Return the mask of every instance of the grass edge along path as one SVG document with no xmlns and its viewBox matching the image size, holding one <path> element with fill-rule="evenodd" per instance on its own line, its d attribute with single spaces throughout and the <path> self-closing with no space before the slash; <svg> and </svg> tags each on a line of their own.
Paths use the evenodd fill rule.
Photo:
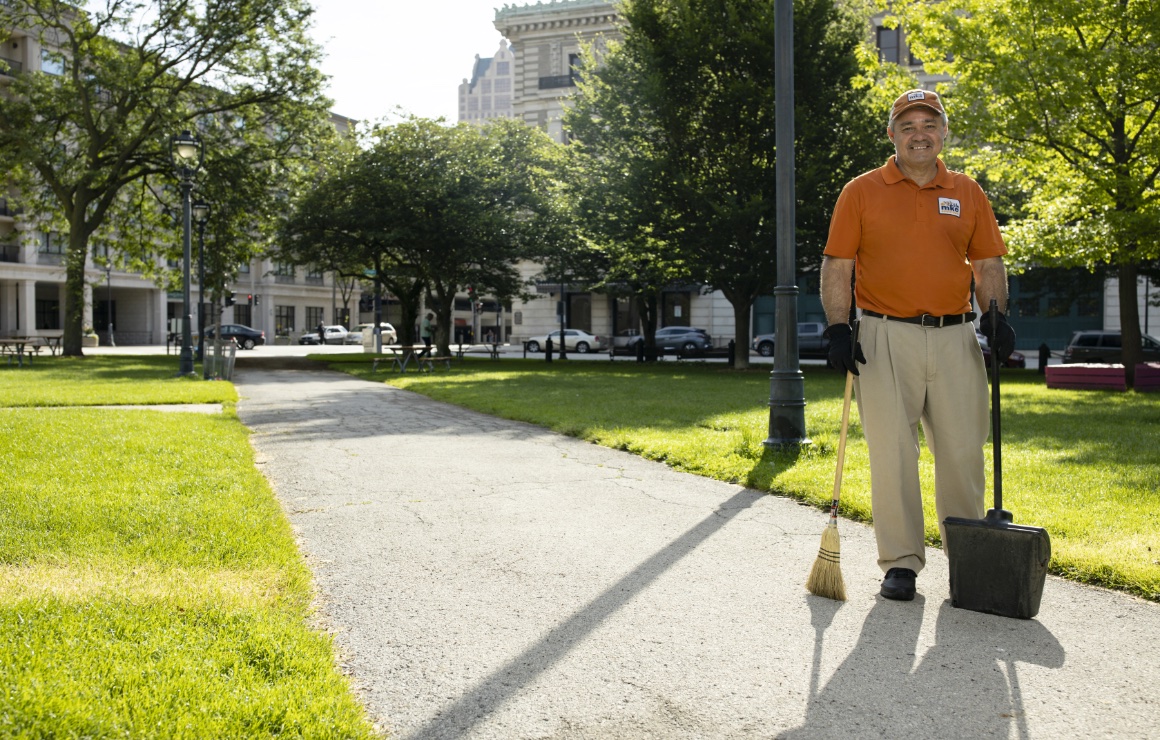
<svg viewBox="0 0 1160 740">
<path fill-rule="evenodd" d="M 234 416 L 76 408 L 0 410 L 0 472 L 6 501 L 0 522 L 0 737 L 161 737 L 184 738 L 274 736 L 365 739 L 377 736 L 348 680 L 338 669 L 332 638 L 314 624 L 312 579 L 292 536 L 288 520 L 256 465 L 247 431 Z"/>
<path fill-rule="evenodd" d="M 790 497 L 827 510 L 831 499 L 843 384 L 838 372 L 803 366 L 806 388 L 806 425 L 813 444 L 793 451 L 771 451 L 762 444 L 768 433 L 769 369 L 759 367 L 740 372 L 705 362 L 557 362 L 467 359 L 448 373 L 374 373 L 356 358 L 324 356 L 332 368 L 499 417 L 522 421 L 668 464 L 672 468 Z M 1160 602 L 1160 394 L 1048 390 L 1037 373 L 1005 370 L 1003 384 L 1004 506 L 1014 512 L 1016 523 L 1047 527 L 1053 541 L 1052 573 L 1074 580 L 1124 591 Z M 872 522 L 868 458 L 855 404 L 852 414 L 843 480 L 841 513 L 848 519 Z M 933 460 L 920 437 L 920 459 L 927 541 L 940 545 L 933 499 Z M 990 441 L 985 447 L 988 508 L 992 503 Z"/>
</svg>

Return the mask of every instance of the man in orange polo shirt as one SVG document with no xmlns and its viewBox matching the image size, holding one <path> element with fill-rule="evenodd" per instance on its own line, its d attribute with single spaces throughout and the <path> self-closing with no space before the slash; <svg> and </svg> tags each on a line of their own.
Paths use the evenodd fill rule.
<svg viewBox="0 0 1160 740">
<path fill-rule="evenodd" d="M 836 367 L 854 373 L 858 408 L 870 456 L 873 515 L 881 569 L 886 573 L 880 592 L 889 599 L 913 600 L 917 575 L 925 564 L 923 509 L 918 469 L 920 421 L 935 462 L 936 509 L 940 524 L 948 516 L 983 518 L 985 485 L 983 447 L 988 435 L 987 378 L 973 323 L 972 276 L 979 306 L 986 308 L 993 297 L 1004 312 L 1007 300 L 1006 274 L 1002 258 L 1006 252 L 992 208 L 979 185 L 966 175 L 949 171 L 938 157 L 949 130 L 943 103 L 934 92 L 913 89 L 900 96 L 893 105 L 886 131 L 896 150 L 884 166 L 856 178 L 846 185 L 834 208 L 821 274 L 822 300 L 829 324 L 830 360 Z M 1014 350 L 1014 332 L 1001 312 L 994 328 L 984 312 L 981 330 L 994 338 L 993 355 L 1001 362 Z M 861 311 L 856 340 L 849 324 L 852 274 L 856 304 Z"/>
</svg>

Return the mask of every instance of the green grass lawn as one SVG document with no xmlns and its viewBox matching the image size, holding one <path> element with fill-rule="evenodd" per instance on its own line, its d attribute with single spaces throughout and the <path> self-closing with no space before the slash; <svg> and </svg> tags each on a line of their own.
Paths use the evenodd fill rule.
<svg viewBox="0 0 1160 740">
<path fill-rule="evenodd" d="M 678 469 L 792 497 L 825 507 L 832 495 L 844 379 L 834 371 L 805 367 L 807 432 L 813 443 L 793 452 L 773 452 L 762 445 L 768 431 L 769 369 L 734 372 L 719 364 L 671 362 L 644 365 L 631 362 L 554 362 L 468 359 L 449 373 L 413 374 L 371 373 L 367 363 L 330 357 L 333 367 L 494 415 L 524 421 L 666 463 Z M 1052 571 L 1058 574 L 1160 601 L 1160 394 L 1048 390 L 1038 373 L 1006 370 L 1003 379 L 1004 507 L 1014 512 L 1016 523 L 1047 527 L 1053 540 Z M 843 478 L 842 513 L 849 518 L 871 521 L 868 455 L 854 406 Z M 928 541 L 939 543 L 933 496 L 933 461 L 924 446 L 921 462 Z"/>
<path fill-rule="evenodd" d="M 337 669 L 331 637 L 312 625 L 312 584 L 284 515 L 254 463 L 247 431 L 231 412 L 236 393 L 230 383 L 175 379 L 173 358 L 107 357 L 38 359 L 34 369 L 0 370 L 0 601 L 0 737 L 149 737 L 190 738 L 271 736 L 353 738 L 376 736 L 345 678 Z M 96 403 L 178 403 L 225 402 L 228 411 L 223 415 L 83 408 Z"/>
<path fill-rule="evenodd" d="M 0 364 L 0 407 L 116 405 L 123 404 L 234 403 L 238 399 L 232 383 L 177 377 L 178 359 L 174 356 L 128 356 L 97 355 L 78 358 L 40 357 L 23 368 Z"/>
</svg>

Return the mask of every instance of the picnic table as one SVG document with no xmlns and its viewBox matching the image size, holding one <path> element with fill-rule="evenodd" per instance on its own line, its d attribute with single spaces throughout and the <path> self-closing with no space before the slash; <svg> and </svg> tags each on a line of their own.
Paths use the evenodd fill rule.
<svg viewBox="0 0 1160 740">
<path fill-rule="evenodd" d="M 419 345 L 382 345 L 382 352 L 385 356 L 374 359 L 372 365 L 372 371 L 377 371 L 380 364 L 390 360 L 391 364 L 390 369 L 401 373 L 406 372 L 413 362 L 418 371 L 433 371 L 436 362 L 442 362 L 449 370 L 451 357 L 440 357 L 434 355 L 435 347 L 424 344 Z"/>
<path fill-rule="evenodd" d="M 0 339 L 0 353 L 6 357 L 7 363 L 10 366 L 14 357 L 17 359 L 19 368 L 24 366 L 24 358 L 27 354 L 31 365 L 33 355 L 38 354 L 40 347 L 45 346 L 38 342 L 39 338 L 22 338 L 9 337 Z"/>
<path fill-rule="evenodd" d="M 487 352 L 492 360 L 500 360 L 500 351 L 504 344 L 497 342 L 489 342 L 491 343 L 471 344 L 459 344 L 457 347 L 457 359 L 462 360 L 465 353 L 476 351 Z"/>
</svg>

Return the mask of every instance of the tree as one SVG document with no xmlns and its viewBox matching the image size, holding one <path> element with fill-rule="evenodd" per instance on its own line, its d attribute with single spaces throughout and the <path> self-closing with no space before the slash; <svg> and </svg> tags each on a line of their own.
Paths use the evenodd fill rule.
<svg viewBox="0 0 1160 740">
<path fill-rule="evenodd" d="M 105 0 L 103 8 L 89 13 L 61 0 L 23 0 L 19 3 L 0 3 L 0 29 L 27 29 L 60 63 L 64 74 L 21 74 L 0 101 L 0 177 L 18 185 L 27 212 L 44 214 L 37 226 L 46 229 L 51 221 L 67 232 L 64 354 L 80 356 L 86 261 L 94 234 L 116 247 L 133 266 L 148 271 L 163 241 L 173 242 L 171 211 L 165 203 L 176 203 L 168 144 L 170 136 L 184 129 L 199 131 L 214 167 L 236 166 L 222 192 L 249 184 L 264 195 L 249 204 L 269 199 L 269 186 L 289 180 L 283 167 L 274 166 L 290 151 L 308 157 L 311 137 L 327 119 L 327 102 L 320 94 L 322 78 L 316 67 L 320 51 L 307 35 L 311 10 L 304 0 L 183 0 L 149 3 L 138 0 Z M 218 224 L 228 223 L 224 208 Z"/>
<path fill-rule="evenodd" d="M 1112 0 L 1096 3 L 1049 0 L 1027 3 L 1011 0 L 949 0 L 939 3 L 907 2 L 898 7 L 912 44 L 926 60 L 930 71 L 948 73 L 956 79 L 946 94 L 953 128 L 970 163 L 996 181 L 1014 185 L 1028 193 L 1022 209 L 1003 229 L 1017 269 L 1031 264 L 1113 271 L 1117 278 L 1126 376 L 1132 386 L 1141 346 L 1137 285 L 1141 271 L 1151 275 L 1160 259 L 1160 194 L 1156 191 L 1160 165 L 1160 5 L 1150 0 Z"/>
<path fill-rule="evenodd" d="M 604 67 L 591 73 L 596 80 L 583 90 L 598 96 L 591 104 L 580 101 L 573 123 L 585 144 L 606 146 L 611 136 L 646 138 L 650 166 L 645 175 L 658 179 L 649 186 L 625 192 L 630 199 L 661 199 L 664 209 L 648 204 L 651 233 L 662 233 L 673 250 L 668 264 L 679 265 L 693 279 L 722 292 L 734 308 L 736 346 L 747 347 L 752 303 L 776 285 L 776 234 L 774 92 L 774 0 L 629 0 L 622 11 L 627 24 L 623 44 L 610 50 Z M 857 84 L 862 74 L 857 55 L 865 23 L 830 0 L 798 0 L 795 4 L 795 103 L 798 201 L 797 224 L 799 265 L 813 270 L 820 261 L 831 207 L 846 180 L 880 163 L 887 152 L 881 119 Z M 583 138 L 607 122 L 627 119 L 630 125 L 609 126 L 589 143 Z M 736 367 L 748 365 L 743 353 Z"/>
<path fill-rule="evenodd" d="M 390 288 L 403 305 L 403 332 L 410 340 L 422 295 L 438 317 L 437 340 L 441 354 L 449 351 L 455 296 L 469 286 L 504 301 L 522 293 L 517 261 L 542 252 L 557 148 L 542 132 L 510 121 L 493 124 L 482 130 L 463 124 L 451 128 L 438 121 L 414 118 L 373 129 L 369 145 L 340 170 L 323 179 L 299 201 L 285 229 L 285 251 L 299 261 L 324 262 L 374 270 L 376 280 Z"/>
<path fill-rule="evenodd" d="M 679 228 L 668 185 L 671 179 L 664 143 L 664 135 L 654 103 L 660 95 L 653 89 L 660 81 L 648 73 L 643 58 L 626 50 L 623 44 L 611 43 L 606 54 L 599 57 L 590 49 L 573 108 L 566 112 L 565 121 L 573 140 L 569 150 L 569 173 L 565 183 L 574 221 L 579 227 L 580 241 L 567 260 L 563 252 L 549 262 L 548 275 L 577 271 L 570 262 L 579 261 L 588 268 L 579 272 L 597 289 L 628 293 L 635 297 L 642 325 L 645 354 L 650 359 L 656 359 L 655 333 L 659 322 L 659 299 L 664 290 L 675 283 L 689 281 L 689 272 L 679 253 Z"/>
</svg>

